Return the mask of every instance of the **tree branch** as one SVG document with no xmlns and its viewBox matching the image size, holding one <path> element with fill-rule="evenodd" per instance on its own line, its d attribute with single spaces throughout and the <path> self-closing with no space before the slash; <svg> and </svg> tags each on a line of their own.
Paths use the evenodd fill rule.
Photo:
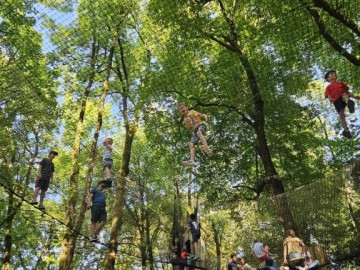
<svg viewBox="0 0 360 270">
<path fill-rule="evenodd" d="M 326 29 L 326 27 L 321 18 L 318 12 L 307 5 L 305 5 L 306 10 L 308 11 L 313 18 L 318 27 L 319 31 L 322 36 L 339 54 L 343 56 L 349 61 L 353 64 L 357 66 L 360 66 L 360 59 L 346 51 L 346 49 L 341 46 L 331 35 Z"/>
<path fill-rule="evenodd" d="M 338 10 L 333 8 L 324 0 L 313 0 L 313 2 L 315 6 L 320 8 L 327 12 L 330 16 L 336 19 L 340 22 L 347 27 L 358 36 L 360 37 L 360 28 L 356 23 L 349 19 L 343 14 Z"/>
</svg>

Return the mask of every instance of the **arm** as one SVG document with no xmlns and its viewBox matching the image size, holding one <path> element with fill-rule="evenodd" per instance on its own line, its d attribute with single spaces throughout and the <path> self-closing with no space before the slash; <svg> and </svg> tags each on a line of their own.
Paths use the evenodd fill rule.
<svg viewBox="0 0 360 270">
<path fill-rule="evenodd" d="M 205 120 L 209 120 L 208 119 L 210 116 L 206 114 L 198 113 L 199 117 L 204 118 Z"/>
<path fill-rule="evenodd" d="M 87 208 L 90 209 L 92 205 L 93 195 L 94 194 L 90 191 L 88 194 L 87 201 Z"/>
<path fill-rule="evenodd" d="M 326 87 L 325 92 L 325 98 L 326 98 L 331 102 L 329 103 L 333 103 L 333 99 L 331 95 L 331 90 L 329 86 L 330 86 L 330 85 Z"/>
<path fill-rule="evenodd" d="M 38 168 L 37 175 L 37 179 L 39 179 L 41 177 L 42 165 L 40 164 Z"/>
<path fill-rule="evenodd" d="M 287 259 L 287 245 L 288 244 L 284 243 L 283 256 L 283 262 L 284 264 L 288 264 Z"/>
<path fill-rule="evenodd" d="M 304 253 L 306 250 L 306 246 L 302 240 L 300 240 L 300 243 L 299 243 L 303 250 Z"/>
<path fill-rule="evenodd" d="M 190 229 L 190 225 L 189 227 L 188 225 L 184 233 L 183 232 L 183 237 L 184 239 L 186 235 Z"/>
</svg>

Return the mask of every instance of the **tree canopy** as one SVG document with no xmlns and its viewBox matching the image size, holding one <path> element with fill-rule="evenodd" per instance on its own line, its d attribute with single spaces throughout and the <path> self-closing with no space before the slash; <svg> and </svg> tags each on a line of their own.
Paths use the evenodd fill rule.
<svg viewBox="0 0 360 270">
<path fill-rule="evenodd" d="M 196 213 L 204 231 L 200 240 L 201 258 L 197 265 L 206 269 L 222 269 L 233 252 L 245 256 L 252 266 L 259 265 L 250 248 L 254 236 L 270 245 L 273 253 L 282 258 L 283 240 L 288 229 L 293 229 L 325 267 L 332 261 L 346 269 L 357 269 L 360 263 L 359 254 L 360 209 L 359 204 L 359 162 L 357 158 L 359 139 L 358 107 L 355 114 L 345 114 L 354 138 L 348 139 L 341 136 L 342 129 L 335 109 L 324 97 L 324 89 L 328 85 L 323 76 L 329 70 L 336 70 L 340 81 L 345 82 L 356 95 L 359 91 L 360 39 L 359 21 L 360 5 L 357 1 L 313 0 L 266 1 L 262 0 L 185 0 L 31 1 L 5 0 L 0 7 L 0 190 L 1 269 L 170 269 L 176 237 L 184 232 L 191 213 Z M 100 243 L 90 243 L 90 214 L 87 210 L 88 191 L 104 178 L 102 163 L 103 139 L 113 137 L 113 187 L 105 190 L 107 213 L 107 222 L 100 235 Z M 178 110 L 178 104 L 185 104 L 188 108 L 208 115 L 206 138 L 213 152 L 211 158 L 196 148 L 197 167 L 193 169 L 182 166 L 181 162 L 189 159 L 189 143 L 193 132 L 184 126 L 184 117 Z M 45 212 L 30 204 L 39 163 L 52 150 L 59 151 L 59 156 L 54 159 L 55 173 L 45 198 Z M 181 247 L 186 242 L 180 237 Z"/>
</svg>

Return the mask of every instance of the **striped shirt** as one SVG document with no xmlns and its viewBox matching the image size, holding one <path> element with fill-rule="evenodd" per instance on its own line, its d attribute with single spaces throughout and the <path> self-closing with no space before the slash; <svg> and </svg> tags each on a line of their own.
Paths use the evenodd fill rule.
<svg viewBox="0 0 360 270">
<path fill-rule="evenodd" d="M 51 159 L 47 158 L 45 158 L 40 162 L 41 168 L 41 177 L 51 178 L 53 174 L 54 170 L 55 172 L 54 164 Z"/>
</svg>

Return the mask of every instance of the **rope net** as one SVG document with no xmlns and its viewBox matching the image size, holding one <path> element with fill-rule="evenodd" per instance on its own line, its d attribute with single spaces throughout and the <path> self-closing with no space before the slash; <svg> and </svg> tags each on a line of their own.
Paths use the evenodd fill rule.
<svg viewBox="0 0 360 270">
<path fill-rule="evenodd" d="M 140 267 L 153 269 L 169 267 L 169 246 L 175 231 L 183 231 L 188 221 L 186 215 L 197 209 L 199 219 L 208 233 L 201 245 L 202 259 L 198 266 L 220 270 L 237 247 L 253 266 L 258 264 L 249 248 L 254 234 L 269 245 L 277 256 L 277 263 L 281 264 L 285 222 L 291 222 L 300 236 L 326 269 L 331 261 L 347 270 L 358 267 L 360 217 L 359 200 L 358 163 L 355 159 L 359 142 L 358 112 L 345 115 L 354 138 L 345 141 L 336 111 L 324 97 L 324 73 L 332 69 L 338 71 L 338 79 L 347 83 L 355 93 L 359 90 L 360 42 L 359 26 L 360 2 L 348 0 L 291 0 L 279 1 L 257 0 L 160 0 L 36 1 L 4 0 L 0 8 L 0 166 L 2 188 L 0 192 L 0 232 L 4 235 L 2 251 L 9 251 L 9 243 L 15 246 L 11 254 L 11 262 L 14 269 L 34 266 L 57 270 L 65 232 L 74 229 L 67 226 L 66 206 L 73 188 L 69 179 L 76 163 L 77 196 L 74 211 L 79 214 L 82 196 L 87 192 L 85 179 L 89 176 L 92 183 L 103 178 L 101 164 L 88 174 L 96 126 L 100 123 L 100 138 L 112 135 L 115 141 L 113 174 L 118 178 L 126 146 L 124 126 L 135 133 L 126 183 L 124 213 L 117 250 L 116 266 L 125 269 Z M 184 127 L 176 105 L 183 102 L 191 109 L 209 114 L 207 138 L 214 154 L 211 158 L 198 151 L 196 156 L 200 166 L 191 173 L 178 164 L 189 156 L 188 143 L 191 135 Z M 23 202 L 30 201 L 38 161 L 52 148 L 61 150 L 55 162 L 55 179 L 46 198 L 49 217 Z M 98 269 L 106 258 L 109 247 L 89 244 L 90 223 L 84 222 L 77 241 L 72 265 L 73 269 Z M 270 148 L 271 160 L 286 192 L 273 197 L 263 152 L 265 147 Z M 114 189 L 106 193 L 109 219 L 113 217 Z M 258 142 L 261 119 L 260 110 L 264 117 L 264 133 L 266 137 L 266 147 Z M 104 87 L 107 91 L 101 118 L 97 114 Z M 105 244 L 110 240 L 109 222 L 100 236 Z M 352 160 L 351 176 L 340 170 L 348 160 Z M 56 228 L 49 233 L 42 224 L 54 222 Z M 4 255 L 1 267 L 8 267 L 9 259 Z M 84 119 L 80 133 L 77 120 L 83 115 Z M 42 242 L 35 251 L 33 243 Z M 78 143 L 79 153 L 72 152 Z M 100 154 L 94 162 L 101 163 Z"/>
</svg>

